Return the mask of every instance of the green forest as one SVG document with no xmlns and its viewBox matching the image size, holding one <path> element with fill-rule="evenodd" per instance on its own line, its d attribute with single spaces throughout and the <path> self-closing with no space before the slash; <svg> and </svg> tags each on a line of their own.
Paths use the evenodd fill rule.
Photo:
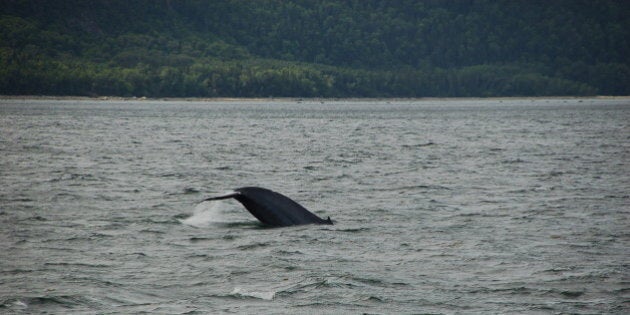
<svg viewBox="0 0 630 315">
<path fill-rule="evenodd" d="M 0 5 L 0 95 L 38 95 L 172 97 L 450 97 L 630 95 L 630 1 L 584 0 L 342 0 L 135 0 L 1 0 Z"/>
</svg>

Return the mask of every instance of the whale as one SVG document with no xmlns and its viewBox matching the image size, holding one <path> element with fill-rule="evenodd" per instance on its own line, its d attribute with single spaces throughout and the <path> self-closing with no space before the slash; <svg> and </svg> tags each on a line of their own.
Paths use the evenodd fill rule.
<svg viewBox="0 0 630 315">
<path fill-rule="evenodd" d="M 323 219 L 311 212 L 301 205 L 288 197 L 277 192 L 261 187 L 242 187 L 233 190 L 232 192 L 226 194 L 205 199 L 202 201 L 209 201 L 229 199 L 235 199 L 240 203 L 256 218 L 261 222 L 266 225 L 274 227 L 281 227 L 310 224 L 324 224 L 333 225 L 331 218 Z"/>
</svg>

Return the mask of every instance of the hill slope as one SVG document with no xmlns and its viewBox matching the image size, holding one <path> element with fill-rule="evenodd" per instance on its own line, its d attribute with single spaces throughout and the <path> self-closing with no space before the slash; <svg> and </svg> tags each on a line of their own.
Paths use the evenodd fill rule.
<svg viewBox="0 0 630 315">
<path fill-rule="evenodd" d="M 630 95 L 630 1 L 515 1 L 511 0 L 429 1 L 385 1 L 367 0 L 345 1 L 272 0 L 192 1 L 147 0 L 129 1 L 36 1 L 9 0 L 0 2 L 0 94 L 163 96 L 211 96 L 381 97 L 571 95 Z"/>
</svg>

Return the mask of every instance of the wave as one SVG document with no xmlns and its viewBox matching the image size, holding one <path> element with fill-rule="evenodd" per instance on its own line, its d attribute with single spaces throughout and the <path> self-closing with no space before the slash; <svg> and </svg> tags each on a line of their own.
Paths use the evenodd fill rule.
<svg viewBox="0 0 630 315">
<path fill-rule="evenodd" d="M 334 231 L 339 232 L 353 233 L 369 231 L 372 229 L 369 227 L 361 227 L 357 228 L 347 228 L 337 229 Z"/>
<path fill-rule="evenodd" d="M 234 289 L 228 296 L 240 298 L 252 298 L 266 300 L 272 300 L 275 296 L 277 292 L 272 290 L 270 291 L 260 291 L 249 289 L 245 289 L 241 287 L 235 287 Z"/>
<path fill-rule="evenodd" d="M 401 283 L 389 283 L 375 279 L 368 279 L 356 277 L 324 277 L 322 278 L 309 278 L 292 284 L 274 288 L 266 288 L 263 290 L 252 287 L 248 288 L 240 286 L 236 286 L 233 290 L 227 297 L 238 298 L 248 298 L 266 300 L 271 300 L 280 295 L 290 295 L 304 293 L 325 288 L 343 288 L 372 287 L 394 287 L 398 288 L 407 286 L 407 284 Z M 384 302 L 385 298 L 372 295 L 360 297 L 360 300 L 374 302 Z"/>
<path fill-rule="evenodd" d="M 398 191 L 419 190 L 425 191 L 444 190 L 452 190 L 452 189 L 446 186 L 436 185 L 425 185 L 422 184 L 418 185 L 408 185 L 393 187 L 382 187 L 378 189 L 372 189 L 369 191 Z"/>
<path fill-rule="evenodd" d="M 46 296 L 22 297 L 8 299 L 0 302 L 0 310 L 5 309 L 16 311 L 24 311 L 35 312 L 35 310 L 44 310 L 47 312 L 51 312 L 65 310 L 72 310 L 74 311 L 82 309 L 87 309 L 94 305 L 96 302 L 85 297 L 74 295 L 44 295 Z"/>
<path fill-rule="evenodd" d="M 379 289 L 388 288 L 400 289 L 409 287 L 409 284 L 402 282 L 391 282 L 379 279 L 362 277 L 351 275 L 344 276 L 318 277 L 310 277 L 298 282 L 283 289 L 277 291 L 278 294 L 289 295 L 309 292 L 315 290 L 320 290 L 323 288 L 347 288 L 351 289 L 362 288 L 375 288 Z"/>
<path fill-rule="evenodd" d="M 403 144 L 402 147 L 408 149 L 410 149 L 424 147 L 435 145 L 436 143 L 435 143 L 431 141 L 425 143 L 409 144 Z"/>
<path fill-rule="evenodd" d="M 268 243 L 264 243 L 260 242 L 261 243 L 256 243 L 241 245 L 237 247 L 237 249 L 242 250 L 248 250 L 260 248 L 269 246 L 272 244 Z"/>
<path fill-rule="evenodd" d="M 85 173 L 79 173 L 65 172 L 54 178 L 51 178 L 47 181 L 51 182 L 72 181 L 96 181 L 97 179 L 93 174 Z"/>
</svg>

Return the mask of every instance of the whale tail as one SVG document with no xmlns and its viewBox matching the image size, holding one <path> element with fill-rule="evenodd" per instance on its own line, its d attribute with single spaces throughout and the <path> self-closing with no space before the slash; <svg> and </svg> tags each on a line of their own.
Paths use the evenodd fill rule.
<svg viewBox="0 0 630 315">
<path fill-rule="evenodd" d="M 220 200 L 226 199 L 233 198 L 240 195 L 240 193 L 235 191 L 223 195 L 217 196 L 204 199 L 203 201 L 207 201 Z"/>
<path fill-rule="evenodd" d="M 327 224 L 332 225 L 333 223 L 329 217 L 325 220 L 312 213 L 298 203 L 279 193 L 264 188 L 256 187 L 242 187 L 222 195 L 205 199 L 202 201 L 208 201 L 228 199 L 233 198 L 240 203 L 255 217 L 263 223 L 272 226 L 287 226 L 305 224 Z"/>
</svg>

